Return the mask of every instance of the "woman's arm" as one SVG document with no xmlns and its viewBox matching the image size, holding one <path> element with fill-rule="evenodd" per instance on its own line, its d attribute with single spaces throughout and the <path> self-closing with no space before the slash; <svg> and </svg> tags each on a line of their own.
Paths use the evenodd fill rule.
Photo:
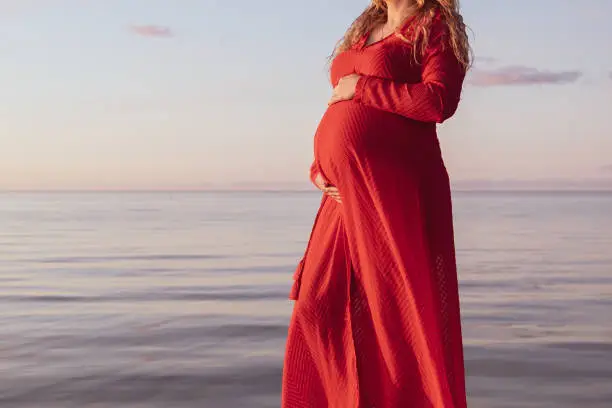
<svg viewBox="0 0 612 408">
<path fill-rule="evenodd" d="M 319 168 L 318 163 L 315 158 L 310 168 L 310 179 L 313 184 L 315 184 L 315 186 L 319 187 L 316 182 L 316 178 L 317 176 L 320 172 Z"/>
<path fill-rule="evenodd" d="M 402 83 L 383 78 L 364 76 L 360 77 L 356 85 L 354 99 L 364 105 L 401 115 L 414 120 L 441 123 L 452 116 L 457 109 L 465 75 L 465 70 L 454 55 L 452 48 L 447 39 L 447 29 L 441 21 L 432 28 L 431 39 L 423 59 L 422 81 L 414 84 Z"/>
<path fill-rule="evenodd" d="M 340 194 L 337 188 L 329 183 L 323 176 L 319 167 L 318 163 L 315 159 L 310 168 L 310 179 L 313 184 L 326 195 L 330 197 L 339 203 L 343 203 Z"/>
</svg>

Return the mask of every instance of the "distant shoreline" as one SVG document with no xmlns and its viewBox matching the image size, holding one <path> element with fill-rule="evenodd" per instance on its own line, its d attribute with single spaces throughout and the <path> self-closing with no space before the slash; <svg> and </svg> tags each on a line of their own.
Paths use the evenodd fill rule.
<svg viewBox="0 0 612 408">
<path fill-rule="evenodd" d="M 0 194 L 106 194 L 134 194 L 138 193 L 147 194 L 160 194 L 167 193 L 171 194 L 204 193 L 274 193 L 278 194 L 289 193 L 316 193 L 315 189 L 259 189 L 237 188 L 235 189 L 52 189 L 46 190 L 42 189 L 4 190 L 0 189 Z M 577 189 L 565 188 L 544 188 L 540 189 L 534 188 L 493 188 L 489 189 L 477 188 L 472 189 L 464 188 L 453 188 L 452 193 L 489 194 L 493 193 L 504 194 L 576 194 L 580 193 L 601 194 L 608 194 L 612 193 L 612 188 L 604 188 L 600 189 L 592 188 Z"/>
</svg>

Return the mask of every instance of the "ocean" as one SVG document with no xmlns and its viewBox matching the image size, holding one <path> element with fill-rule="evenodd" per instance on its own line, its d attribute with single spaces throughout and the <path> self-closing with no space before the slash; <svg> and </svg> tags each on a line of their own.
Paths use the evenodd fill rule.
<svg viewBox="0 0 612 408">
<path fill-rule="evenodd" d="M 68 192 L 60 193 L 0 193 L 0 407 L 21 408 L 198 408 L 278 408 L 285 337 L 292 306 L 287 297 L 295 265 L 303 252 L 320 196 L 313 192 Z M 470 408 L 612 408 L 612 193 L 580 192 L 454 192 L 454 209 Z"/>
</svg>

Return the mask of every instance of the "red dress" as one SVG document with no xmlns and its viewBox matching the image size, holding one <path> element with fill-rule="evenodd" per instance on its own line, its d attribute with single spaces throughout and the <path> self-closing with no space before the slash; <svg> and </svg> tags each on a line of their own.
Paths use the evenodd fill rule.
<svg viewBox="0 0 612 408">
<path fill-rule="evenodd" d="M 466 408 L 466 399 L 458 288 L 454 247 L 450 188 L 436 133 L 436 125 L 453 115 L 459 103 L 465 71 L 455 57 L 449 44 L 447 25 L 439 18 L 432 23 L 428 48 L 417 65 L 411 53 L 411 45 L 396 36 L 365 46 L 366 38 L 334 59 L 331 69 L 332 82 L 335 87 L 341 77 L 353 73 L 361 74 L 354 99 L 330 105 L 315 134 L 315 160 L 312 176 L 319 172 L 340 190 L 343 204 L 324 196 L 304 257 L 299 264 L 290 298 L 296 300 L 288 334 L 283 377 L 282 408 Z M 409 30 L 412 23 L 408 22 L 402 29 Z"/>
</svg>

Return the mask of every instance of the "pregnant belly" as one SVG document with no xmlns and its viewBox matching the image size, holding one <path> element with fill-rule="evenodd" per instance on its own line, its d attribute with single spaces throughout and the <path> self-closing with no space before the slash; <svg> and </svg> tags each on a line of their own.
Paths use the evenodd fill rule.
<svg viewBox="0 0 612 408">
<path fill-rule="evenodd" d="M 351 160 L 366 160 L 370 162 L 376 160 L 386 161 L 390 164 L 395 161 L 400 161 L 404 163 L 416 154 L 423 153 L 423 142 L 435 140 L 435 125 L 411 120 L 399 115 L 368 107 L 353 101 L 343 101 L 330 106 L 321 120 L 315 136 L 315 153 L 322 170 L 329 179 L 333 181 L 333 175 L 343 171 L 349 165 Z"/>
</svg>

